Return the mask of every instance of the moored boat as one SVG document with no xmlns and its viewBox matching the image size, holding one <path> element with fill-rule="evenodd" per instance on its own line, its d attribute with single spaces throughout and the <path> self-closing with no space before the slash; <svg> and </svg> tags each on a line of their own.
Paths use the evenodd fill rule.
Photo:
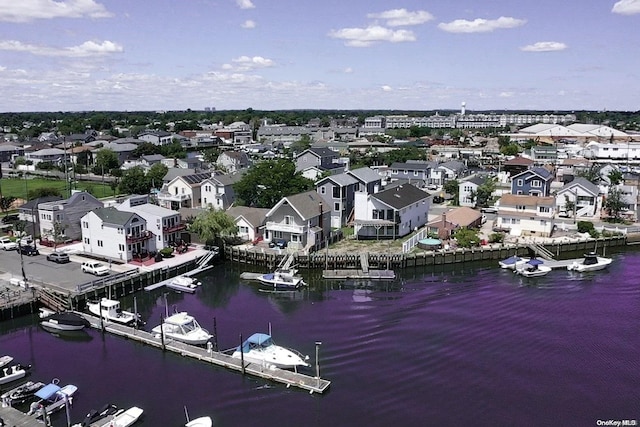
<svg viewBox="0 0 640 427">
<path fill-rule="evenodd" d="M 526 277 L 540 277 L 545 275 L 551 271 L 551 267 L 544 265 L 544 262 L 535 258 L 530 260 L 521 266 L 517 267 L 514 271 L 516 273 Z"/>
<path fill-rule="evenodd" d="M 89 311 L 93 314 L 106 320 L 127 325 L 131 324 L 139 320 L 134 313 L 128 311 L 122 310 L 121 305 L 119 301 L 106 298 L 103 298 L 99 301 L 89 302 L 87 305 Z"/>
<path fill-rule="evenodd" d="M 207 330 L 202 328 L 193 316 L 188 315 L 186 312 L 179 312 L 165 318 L 162 324 L 153 328 L 151 332 L 158 337 L 163 333 L 165 338 L 173 339 L 179 341 L 189 344 L 198 345 L 202 345 L 208 342 L 213 337 Z"/>
<path fill-rule="evenodd" d="M 518 267 L 524 264 L 530 260 L 529 258 L 517 256 L 518 255 L 514 255 L 501 261 L 499 261 L 499 266 L 504 269 L 510 269 L 514 270 Z"/>
<path fill-rule="evenodd" d="M 117 414 L 119 410 L 116 405 L 110 404 L 106 404 L 101 408 L 97 410 L 93 409 L 86 415 L 82 422 L 78 423 L 72 425 L 72 427 L 88 427 L 108 417 L 112 418 L 113 415 Z"/>
<path fill-rule="evenodd" d="M 587 272 L 592 271 L 596 271 L 604 269 L 609 266 L 612 262 L 612 258 L 602 257 L 598 256 L 595 252 L 586 253 L 581 261 L 575 261 L 566 268 L 570 271 Z"/>
<path fill-rule="evenodd" d="M 24 403 L 35 395 L 36 392 L 46 385 L 41 382 L 28 381 L 19 386 L 4 393 L 0 397 L 1 402 L 6 405 L 11 406 Z"/>
<path fill-rule="evenodd" d="M 135 423 L 141 417 L 143 413 L 143 409 L 135 406 L 130 408 L 125 411 L 121 410 L 111 417 L 103 424 L 98 424 L 102 427 L 128 427 Z"/>
<path fill-rule="evenodd" d="M 18 364 L 3 368 L 0 372 L 0 385 L 7 384 L 11 382 L 16 381 L 26 376 L 27 372 L 31 367 L 31 365 L 25 366 Z"/>
<path fill-rule="evenodd" d="M 276 290 L 286 290 L 297 289 L 305 284 L 301 276 L 297 275 L 297 269 L 293 267 L 293 262 L 294 260 L 293 255 L 289 255 L 284 258 L 275 270 L 271 273 L 259 275 L 256 278 L 260 283 L 269 288 Z"/>
<path fill-rule="evenodd" d="M 178 276 L 172 279 L 166 286 L 172 289 L 184 292 L 194 293 L 201 284 L 201 282 L 194 278 L 187 276 Z"/>
<path fill-rule="evenodd" d="M 288 349 L 275 344 L 270 335 L 262 333 L 254 333 L 240 346 L 232 353 L 232 357 L 259 364 L 264 364 L 286 369 L 293 369 L 301 366 L 308 367 L 309 365 L 306 361 L 309 356 L 302 356 L 302 354 L 294 350 Z"/>
<path fill-rule="evenodd" d="M 185 427 L 211 427 L 213 423 L 211 418 L 207 416 L 203 416 L 205 417 L 200 417 L 193 420 L 189 421 L 185 424 Z"/>
<path fill-rule="evenodd" d="M 1 368 L 7 365 L 13 361 L 13 357 L 8 355 L 5 355 L 0 357 L 0 368 Z"/>
<path fill-rule="evenodd" d="M 73 312 L 61 312 L 57 313 L 46 309 L 41 309 L 40 314 L 41 319 L 40 323 L 46 330 L 67 331 L 77 331 L 90 326 L 90 322 L 81 315 Z"/>
<path fill-rule="evenodd" d="M 45 413 L 50 414 L 63 408 L 67 403 L 71 404 L 73 397 L 72 397 L 77 390 L 76 386 L 70 384 L 60 388 L 55 381 L 39 389 L 35 394 L 40 400 L 32 403 L 27 414 L 37 417 L 41 417 L 44 411 Z"/>
</svg>

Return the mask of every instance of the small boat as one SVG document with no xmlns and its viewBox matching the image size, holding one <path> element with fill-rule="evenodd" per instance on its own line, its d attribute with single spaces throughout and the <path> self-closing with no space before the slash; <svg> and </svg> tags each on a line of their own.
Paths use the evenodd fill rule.
<svg viewBox="0 0 640 427">
<path fill-rule="evenodd" d="M 208 416 L 203 416 L 205 417 L 200 417 L 193 420 L 189 421 L 185 424 L 185 427 L 211 427 L 213 423 L 211 418 Z"/>
<path fill-rule="evenodd" d="M 297 289 L 305 284 L 301 276 L 297 276 L 297 270 L 292 266 L 294 259 L 292 254 L 283 259 L 278 267 L 274 272 L 259 275 L 255 278 L 264 285 L 272 289 L 280 290 L 291 289 Z"/>
<path fill-rule="evenodd" d="M 0 357 L 0 368 L 1 368 L 7 365 L 13 361 L 13 357 L 8 355 L 6 355 Z"/>
<path fill-rule="evenodd" d="M 143 412 L 143 409 L 134 406 L 126 410 L 127 411 L 121 410 L 119 411 L 104 423 L 99 425 L 102 427 L 126 427 L 130 426 L 136 422 L 141 416 Z"/>
<path fill-rule="evenodd" d="M 119 410 L 116 405 L 110 404 L 106 404 L 101 408 L 97 410 L 93 409 L 86 415 L 82 422 L 78 423 L 72 425 L 72 427 L 87 427 L 98 422 L 103 419 L 108 417 L 111 419 L 113 415 L 117 414 Z"/>
<path fill-rule="evenodd" d="M 178 276 L 174 278 L 169 282 L 166 286 L 172 289 L 184 292 L 194 293 L 196 290 L 202 283 L 196 279 L 188 276 Z"/>
<path fill-rule="evenodd" d="M 270 335 L 262 333 L 254 333 L 240 346 L 232 353 L 232 357 L 259 364 L 265 364 L 284 369 L 293 369 L 301 366 L 308 367 L 309 365 L 306 361 L 309 356 L 303 356 L 299 352 L 276 345 L 273 341 Z"/>
<path fill-rule="evenodd" d="M 185 312 L 178 312 L 165 318 L 162 324 L 153 328 L 152 331 L 158 338 L 163 333 L 165 338 L 169 338 L 189 344 L 198 345 L 206 344 L 212 337 L 209 332 L 201 327 L 194 317 L 189 315 Z"/>
<path fill-rule="evenodd" d="M 34 395 L 41 400 L 32 403 L 27 414 L 40 418 L 45 410 L 48 415 L 63 408 L 67 403 L 72 404 L 73 394 L 77 391 L 77 387 L 74 385 L 67 385 L 62 388 L 58 386 L 56 382 L 52 382 L 39 390 Z"/>
<path fill-rule="evenodd" d="M 544 276 L 552 270 L 551 267 L 544 265 L 543 261 L 533 258 L 535 259 L 531 259 L 523 265 L 518 267 L 514 271 L 516 273 L 526 277 L 537 277 Z"/>
<path fill-rule="evenodd" d="M 590 252 L 585 254 L 583 260 L 579 261 L 575 261 L 571 264 L 566 267 L 570 271 L 586 272 L 591 271 L 595 271 L 604 269 L 612 263 L 612 258 L 600 257 L 594 252 Z"/>
<path fill-rule="evenodd" d="M 9 383 L 20 379 L 25 377 L 28 371 L 31 367 L 31 365 L 25 366 L 19 365 L 21 364 L 17 364 L 10 367 L 4 367 L 0 372 L 0 385 Z"/>
<path fill-rule="evenodd" d="M 11 406 L 20 404 L 24 403 L 31 398 L 33 398 L 36 392 L 46 385 L 41 382 L 28 381 L 15 388 L 8 391 L 0 395 L 0 401 L 7 405 Z"/>
<path fill-rule="evenodd" d="M 529 261 L 529 258 L 524 257 L 520 257 L 516 255 L 515 255 L 501 261 L 499 261 L 499 266 L 504 269 L 510 269 L 514 270 L 518 267 L 523 265 L 524 264 Z"/>
<path fill-rule="evenodd" d="M 50 310 L 41 308 L 40 311 L 40 318 L 42 319 L 40 323 L 46 330 L 67 331 L 76 331 L 81 330 L 86 327 L 90 327 L 90 322 L 81 315 L 73 312 L 63 312 L 57 313 Z"/>
<path fill-rule="evenodd" d="M 106 298 L 102 298 L 99 302 L 89 302 L 87 305 L 89 311 L 93 314 L 106 320 L 127 325 L 134 323 L 135 321 L 139 321 L 139 315 L 137 318 L 135 314 L 128 311 L 122 310 L 121 305 L 119 301 Z"/>
</svg>

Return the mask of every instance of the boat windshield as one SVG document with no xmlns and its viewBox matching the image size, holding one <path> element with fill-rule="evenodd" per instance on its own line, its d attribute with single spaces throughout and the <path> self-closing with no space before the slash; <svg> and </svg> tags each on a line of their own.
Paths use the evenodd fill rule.
<svg viewBox="0 0 640 427">
<path fill-rule="evenodd" d="M 201 329 L 198 323 L 194 319 L 182 325 L 182 328 L 185 334 Z"/>
</svg>

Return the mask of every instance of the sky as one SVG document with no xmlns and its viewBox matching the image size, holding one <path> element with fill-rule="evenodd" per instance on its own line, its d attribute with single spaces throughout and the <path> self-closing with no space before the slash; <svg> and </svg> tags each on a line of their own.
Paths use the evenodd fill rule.
<svg viewBox="0 0 640 427">
<path fill-rule="evenodd" d="M 269 110 L 308 109 L 458 110 L 464 101 L 467 111 L 542 110 L 581 110 L 640 111 L 640 0 L 594 0 L 572 1 L 544 0 L 341 0 L 0 0 L 0 112 L 57 111 L 113 111 L 202 110 L 208 107 L 220 110 L 244 109 Z"/>
</svg>

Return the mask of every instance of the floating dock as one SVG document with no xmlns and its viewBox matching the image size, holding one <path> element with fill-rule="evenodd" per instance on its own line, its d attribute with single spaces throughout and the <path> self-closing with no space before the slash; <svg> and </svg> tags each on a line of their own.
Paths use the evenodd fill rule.
<svg viewBox="0 0 640 427">
<path fill-rule="evenodd" d="M 45 425 L 33 416 L 30 416 L 14 408 L 9 406 L 5 407 L 0 405 L 0 417 L 4 422 L 3 426 L 10 427 L 41 427 Z"/>
<path fill-rule="evenodd" d="M 370 270 L 366 271 L 353 269 L 343 269 L 339 270 L 323 270 L 323 279 L 334 279 L 338 280 L 343 279 L 358 279 L 381 280 L 392 280 L 396 278 L 394 270 Z"/>
<path fill-rule="evenodd" d="M 167 338 L 163 340 L 152 333 L 112 322 L 105 322 L 101 324 L 100 318 L 81 312 L 75 312 L 88 320 L 92 327 L 100 330 L 104 326 L 104 331 L 120 336 L 198 360 L 207 362 L 219 366 L 283 384 L 288 387 L 293 386 L 306 390 L 312 393 L 322 393 L 329 388 L 330 384 L 328 380 L 274 367 L 270 365 L 252 363 L 245 361 L 244 366 L 241 360 L 219 351 L 215 351 L 210 348 L 204 348 L 187 344 Z"/>
</svg>

